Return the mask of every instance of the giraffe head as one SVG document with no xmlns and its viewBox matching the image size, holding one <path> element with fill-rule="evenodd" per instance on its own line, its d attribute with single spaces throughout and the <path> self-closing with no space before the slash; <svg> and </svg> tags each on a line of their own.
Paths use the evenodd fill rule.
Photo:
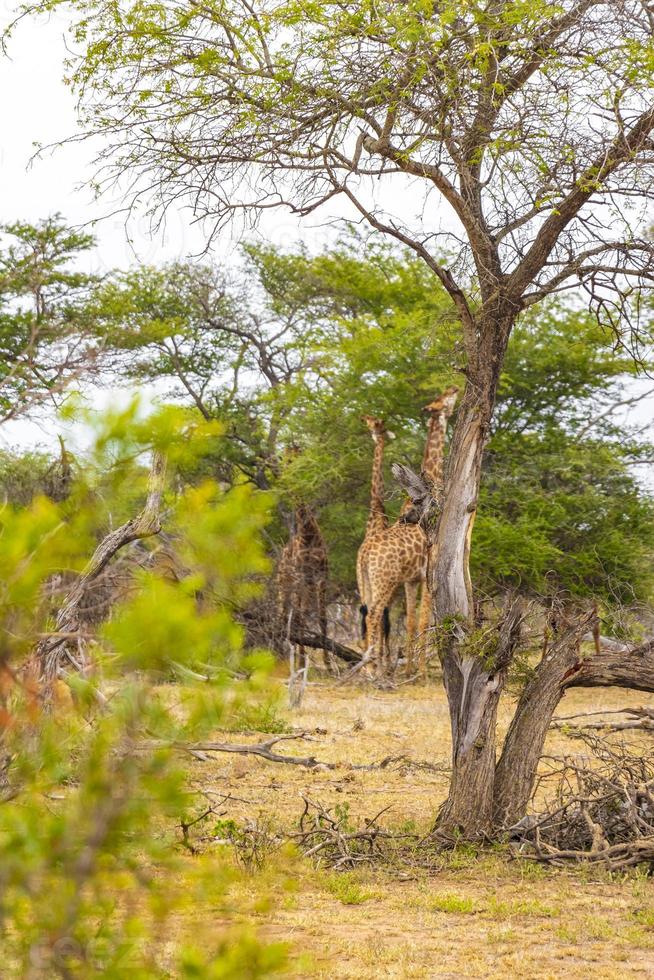
<svg viewBox="0 0 654 980">
<path fill-rule="evenodd" d="M 449 417 L 452 413 L 454 409 L 459 391 L 458 386 L 450 386 L 441 394 L 437 396 L 434 400 L 424 407 L 423 411 L 430 413 L 443 413 Z"/>
<path fill-rule="evenodd" d="M 384 421 L 375 417 L 363 414 L 362 419 L 368 427 L 374 442 L 378 442 L 380 438 L 385 437 L 388 439 L 393 439 L 395 434 L 388 430 L 387 430 Z"/>
<path fill-rule="evenodd" d="M 440 507 L 436 489 L 422 474 L 417 474 L 407 466 L 395 463 L 391 468 L 395 479 L 405 491 L 411 500 L 411 508 L 399 518 L 400 523 L 411 524 L 419 524 L 427 532 L 437 515 Z"/>
</svg>

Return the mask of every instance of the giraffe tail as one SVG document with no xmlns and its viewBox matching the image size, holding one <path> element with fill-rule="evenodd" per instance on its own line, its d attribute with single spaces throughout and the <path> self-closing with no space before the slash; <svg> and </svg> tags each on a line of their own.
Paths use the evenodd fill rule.
<svg viewBox="0 0 654 980">
<path fill-rule="evenodd" d="M 361 636 L 362 640 L 366 640 L 367 636 L 367 622 L 368 608 L 365 603 L 359 607 L 360 619 L 360 624 Z"/>
<path fill-rule="evenodd" d="M 390 633 L 390 627 L 391 627 L 389 610 L 388 607 L 384 607 L 383 614 L 383 629 L 384 639 L 388 640 Z"/>
</svg>

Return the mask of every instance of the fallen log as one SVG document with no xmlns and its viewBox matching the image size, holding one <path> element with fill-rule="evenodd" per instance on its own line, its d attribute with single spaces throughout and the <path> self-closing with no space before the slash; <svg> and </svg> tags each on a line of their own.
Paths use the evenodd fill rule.
<svg viewBox="0 0 654 980">
<path fill-rule="evenodd" d="M 315 649 L 320 649 L 334 654 L 344 661 L 353 664 L 358 664 L 363 658 L 362 654 L 324 635 L 318 634 L 309 634 L 297 631 L 292 629 L 289 636 L 289 640 L 295 644 Z"/>
<path fill-rule="evenodd" d="M 206 761 L 203 757 L 203 753 L 212 752 L 255 755 L 272 762 L 303 766 L 308 768 L 323 767 L 327 769 L 337 769 L 337 764 L 317 759 L 313 756 L 305 757 L 283 755 L 271 750 L 275 745 L 282 741 L 310 738 L 306 733 L 293 734 L 279 735 L 260 743 L 243 744 L 208 741 L 188 743 L 184 742 L 169 743 L 161 740 L 151 740 L 140 743 L 137 747 L 139 751 L 149 751 L 159 748 L 172 748 L 189 753 L 202 761 Z"/>
</svg>

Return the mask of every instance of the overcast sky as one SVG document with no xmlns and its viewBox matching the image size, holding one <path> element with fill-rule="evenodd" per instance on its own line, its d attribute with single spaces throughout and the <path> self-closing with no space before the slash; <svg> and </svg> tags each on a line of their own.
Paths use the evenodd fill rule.
<svg viewBox="0 0 654 980">
<path fill-rule="evenodd" d="M 124 216 L 110 216 L 115 203 L 105 199 L 97 202 L 84 184 L 93 174 L 91 146 L 83 143 L 69 144 L 47 152 L 31 162 L 37 144 L 47 146 L 76 133 L 75 100 L 63 81 L 66 52 L 64 36 L 66 22 L 61 13 L 20 24 L 8 48 L 8 58 L 0 58 L 0 221 L 25 220 L 33 222 L 60 211 L 70 224 L 95 222 L 90 230 L 97 236 L 98 245 L 83 261 L 94 273 L 141 262 L 158 263 L 199 253 L 206 242 L 200 228 L 193 225 L 182 210 L 171 210 L 164 231 L 153 236 L 147 220 L 132 219 L 126 229 Z M 268 218 L 258 233 L 281 245 L 289 245 L 301 239 L 317 249 L 335 235 L 333 229 L 319 225 L 302 225 L 290 215 L 281 213 Z M 0 430 L 0 445 L 47 444 L 54 441 L 53 418 L 42 421 L 7 423 Z M 238 261 L 236 233 L 226 233 L 216 243 L 214 254 L 228 262 Z M 0 26 L 9 20 L 13 0 L 0 0 Z M 117 398 L 117 392 L 96 393 L 98 405 Z"/>
<path fill-rule="evenodd" d="M 22 220 L 35 221 L 60 211 L 69 223 L 98 222 L 92 227 L 99 244 L 88 260 L 93 271 L 99 272 L 141 261 L 155 263 L 201 252 L 204 242 L 201 229 L 193 226 L 182 211 L 171 211 L 164 232 L 152 237 L 147 221 L 131 220 L 127 233 L 122 217 L 106 217 L 113 208 L 108 200 L 96 201 L 83 185 L 92 175 L 92 148 L 86 143 L 70 144 L 47 154 L 29 164 L 36 143 L 46 145 L 76 133 L 74 97 L 63 82 L 65 55 L 65 20 L 61 13 L 21 24 L 10 43 L 7 58 L 0 58 L 0 221 Z M 266 217 L 258 232 L 279 245 L 290 245 L 301 239 L 315 250 L 334 238 L 334 228 L 325 222 L 327 214 L 311 222 L 300 222 L 291 215 L 280 212 Z M 52 420 L 45 423 L 9 423 L 0 430 L 0 444 L 50 443 L 54 436 Z M 627 410 L 627 418 L 643 425 L 654 421 L 654 397 Z M 224 233 L 216 244 L 216 255 L 227 262 L 237 260 L 235 234 Z M 0 0 L 0 23 L 9 19 L 14 0 Z M 411 188 L 405 188 L 401 205 L 419 209 L 419 202 L 410 201 Z M 650 390 L 654 383 L 643 379 L 629 392 Z M 98 395 L 99 403 L 116 397 L 115 391 Z"/>
</svg>

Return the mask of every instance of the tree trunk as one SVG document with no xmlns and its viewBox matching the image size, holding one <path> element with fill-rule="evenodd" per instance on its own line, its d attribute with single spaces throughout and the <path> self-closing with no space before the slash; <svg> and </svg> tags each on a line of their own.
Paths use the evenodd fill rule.
<svg viewBox="0 0 654 980">
<path fill-rule="evenodd" d="M 605 654 L 577 664 L 576 642 L 565 636 L 556 643 L 523 694 L 496 775 L 495 746 L 497 708 L 514 646 L 499 639 L 492 657 L 473 633 L 473 607 L 469 570 L 470 545 L 481 477 L 482 457 L 494 405 L 497 385 L 510 333 L 517 311 L 498 300 L 491 311 L 487 308 L 475 320 L 473 338 L 467 329 L 468 381 L 456 423 L 448 461 L 441 513 L 436 534 L 431 586 L 434 599 L 434 617 L 452 730 L 452 776 L 448 798 L 439 813 L 438 831 L 475 838 L 492 830 L 496 818 L 506 823 L 524 815 L 547 729 L 565 686 L 588 686 L 616 684 L 648 690 L 654 687 L 654 651 L 650 644 L 629 655 Z"/>
<path fill-rule="evenodd" d="M 434 617 L 439 637 L 439 651 L 448 701 L 452 734 L 452 776 L 448 798 L 439 815 L 438 829 L 476 838 L 492 826 L 496 714 L 507 671 L 498 667 L 497 658 L 482 658 L 469 641 L 473 615 L 473 607 L 469 569 L 470 544 L 481 478 L 482 456 L 489 429 L 499 376 L 514 317 L 498 315 L 478 320 L 476 324 L 479 348 L 468 364 L 468 380 L 456 423 L 447 466 L 442 510 L 437 530 L 433 573 Z"/>
<path fill-rule="evenodd" d="M 564 678 L 577 662 L 579 640 L 596 614 L 593 612 L 573 624 L 553 642 L 523 690 L 505 740 L 501 756 L 495 772 L 494 803 L 494 824 L 499 827 L 510 827 L 524 816 L 532 791 L 546 736 L 555 710 L 563 694 Z"/>
<path fill-rule="evenodd" d="M 444 678 L 450 707 L 453 745 L 453 769 L 448 799 L 439 813 L 438 828 L 443 831 L 473 837 L 486 833 L 491 826 L 495 767 L 495 742 L 497 707 L 505 684 L 508 667 L 519 643 L 523 616 L 521 602 L 517 600 L 508 604 L 502 622 L 485 636 L 491 636 L 491 648 L 466 655 L 459 650 L 450 653 Z M 454 691 L 449 685 L 453 682 L 458 686 Z M 452 706 L 459 706 L 455 715 Z M 451 669 L 454 661 L 457 669 Z"/>
<path fill-rule="evenodd" d="M 449 704 L 452 735 L 452 775 L 447 799 L 438 816 L 438 829 L 444 832 L 475 838 L 485 833 L 491 825 L 495 760 L 495 740 L 497 707 L 505 679 L 505 674 L 490 674 L 484 670 L 480 658 L 473 656 L 461 658 L 452 650 L 443 661 L 444 681 Z"/>
<path fill-rule="evenodd" d="M 523 692 L 507 735 L 495 777 L 494 808 L 496 826 L 510 827 L 524 816 L 530 799 L 545 739 L 555 710 L 567 688 L 576 686 L 595 687 L 616 686 L 654 692 L 654 640 L 628 651 L 608 651 L 579 660 L 578 642 L 597 613 L 593 612 L 582 618 L 557 639 L 539 665 Z"/>
</svg>

